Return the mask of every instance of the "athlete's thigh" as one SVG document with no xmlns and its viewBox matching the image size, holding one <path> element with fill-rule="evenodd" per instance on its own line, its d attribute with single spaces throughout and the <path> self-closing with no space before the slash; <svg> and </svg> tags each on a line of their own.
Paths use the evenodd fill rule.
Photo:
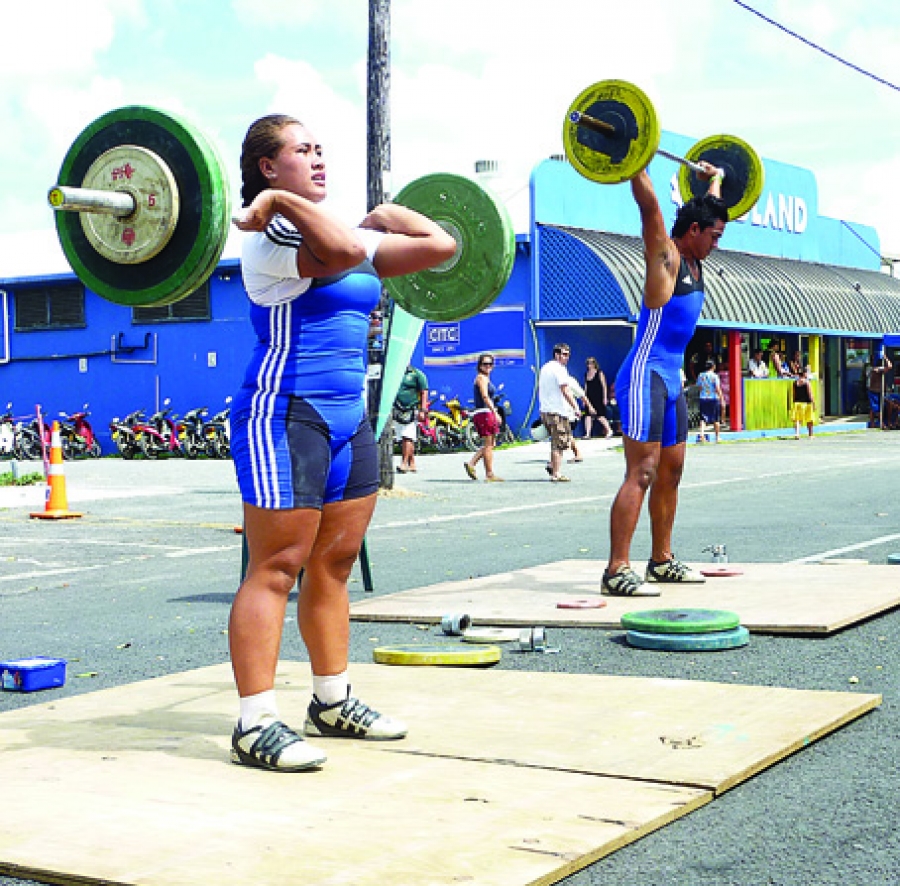
<svg viewBox="0 0 900 886">
<path fill-rule="evenodd" d="M 377 444 L 368 418 L 364 414 L 350 435 L 344 438 L 335 434 L 331 442 L 331 465 L 323 499 L 326 504 L 362 498 L 374 495 L 378 488 L 378 455 Z"/>
</svg>

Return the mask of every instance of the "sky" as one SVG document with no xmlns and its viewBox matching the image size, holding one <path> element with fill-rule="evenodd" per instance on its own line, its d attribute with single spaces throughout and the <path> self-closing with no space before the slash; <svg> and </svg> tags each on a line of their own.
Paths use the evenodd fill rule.
<svg viewBox="0 0 900 886">
<path fill-rule="evenodd" d="M 698 139 L 719 132 L 734 133 L 752 144 L 761 156 L 812 170 L 818 183 L 820 214 L 876 227 L 884 254 L 900 255 L 900 93 L 809 47 L 744 9 L 736 0 L 635 0 L 613 3 L 603 0 L 391 0 L 390 191 L 437 170 L 473 176 L 476 159 L 498 160 L 502 175 L 494 184 L 523 231 L 521 212 L 531 169 L 542 159 L 562 152 L 562 120 L 573 99 L 588 85 L 610 77 L 635 82 L 651 97 L 663 129 Z M 74 139 L 105 112 L 127 105 L 151 105 L 187 118 L 220 149 L 234 203 L 239 204 L 239 154 L 244 133 L 256 117 L 278 111 L 299 117 L 325 147 L 331 207 L 352 223 L 364 216 L 366 197 L 366 68 L 369 0 L 32 0 L 22 3 L 0 3 L 0 132 L 0 278 L 29 273 L 61 273 L 66 270 L 46 196 Z M 893 0 L 746 0 L 747 4 L 833 54 L 900 86 L 900 4 Z"/>
</svg>

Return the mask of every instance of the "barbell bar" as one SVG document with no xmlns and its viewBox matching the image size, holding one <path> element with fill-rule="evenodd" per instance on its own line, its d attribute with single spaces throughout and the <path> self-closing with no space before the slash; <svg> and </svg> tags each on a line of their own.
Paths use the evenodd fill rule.
<svg viewBox="0 0 900 886">
<path fill-rule="evenodd" d="M 111 111 L 89 125 L 76 139 L 63 161 L 56 185 L 47 192 L 62 248 L 76 275 L 100 296 L 117 304 L 138 307 L 162 306 L 182 299 L 202 285 L 214 271 L 224 248 L 231 217 L 226 173 L 212 145 L 187 121 L 155 108 L 132 106 Z M 384 285 L 396 302 L 410 313 L 427 320 L 453 321 L 472 316 L 491 304 L 510 278 L 515 257 L 515 233 L 505 207 L 479 184 L 462 176 L 440 173 L 422 177 L 404 187 L 394 200 L 432 218 L 458 242 L 455 255 L 440 266 L 418 273 L 386 280 Z"/>
<path fill-rule="evenodd" d="M 569 120 L 576 125 L 585 127 L 596 132 L 615 137 L 617 132 L 615 126 L 579 111 L 570 111 Z M 655 154 L 662 156 L 686 166 L 693 171 L 699 173 L 705 172 L 704 167 L 687 159 L 661 148 L 657 147 Z"/>
<path fill-rule="evenodd" d="M 135 211 L 136 203 L 134 196 L 126 192 L 56 186 L 48 192 L 48 202 L 55 211 L 90 212 L 113 215 L 119 217 L 129 216 Z"/>
<path fill-rule="evenodd" d="M 744 215 L 758 200 L 764 186 L 764 170 L 760 158 L 749 144 L 735 136 L 717 135 L 701 140 L 682 157 L 659 148 L 661 133 L 656 111 L 646 94 L 635 85 L 622 80 L 606 80 L 593 84 L 579 94 L 568 110 L 563 129 L 563 142 L 567 159 L 580 174 L 592 181 L 609 184 L 625 182 L 635 177 L 658 154 L 681 164 L 678 176 L 679 191 L 684 201 L 706 193 L 708 182 L 698 176 L 702 172 L 701 159 L 725 172 L 721 193 L 731 219 Z"/>
</svg>

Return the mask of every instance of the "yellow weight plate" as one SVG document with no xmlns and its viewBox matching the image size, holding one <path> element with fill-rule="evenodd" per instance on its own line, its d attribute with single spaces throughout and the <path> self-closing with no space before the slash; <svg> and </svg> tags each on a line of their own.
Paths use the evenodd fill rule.
<svg viewBox="0 0 900 886">
<path fill-rule="evenodd" d="M 658 118 L 650 100 L 643 91 L 633 84 L 619 80 L 605 80 L 594 84 L 581 92 L 569 108 L 563 127 L 563 143 L 566 156 L 576 170 L 585 177 L 593 181 L 606 184 L 620 183 L 632 179 L 651 162 L 658 149 L 661 135 Z M 575 121 L 581 113 L 613 127 L 614 133 L 598 132 Z"/>
<path fill-rule="evenodd" d="M 373 658 L 376 663 L 396 665 L 459 666 L 483 666 L 498 663 L 501 657 L 500 647 L 489 645 L 476 647 L 446 644 L 422 645 L 406 645 L 379 647 L 373 650 Z"/>
<path fill-rule="evenodd" d="M 695 163 L 704 160 L 726 171 L 722 189 L 722 197 L 727 207 L 730 220 L 742 217 L 755 205 L 761 195 L 764 185 L 764 168 L 760 157 L 750 145 L 739 138 L 729 135 L 714 135 L 701 140 L 691 147 L 684 158 Z M 700 179 L 688 166 L 682 166 L 679 171 L 679 190 L 683 199 L 687 201 L 694 197 L 704 195 L 708 188 L 708 182 Z"/>
</svg>

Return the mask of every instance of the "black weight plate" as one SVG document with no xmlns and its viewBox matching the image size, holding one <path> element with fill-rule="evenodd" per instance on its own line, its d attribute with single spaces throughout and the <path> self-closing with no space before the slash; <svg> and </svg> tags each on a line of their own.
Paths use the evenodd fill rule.
<svg viewBox="0 0 900 886">
<path fill-rule="evenodd" d="M 704 160 L 726 171 L 721 193 L 728 210 L 729 219 L 739 218 L 748 212 L 760 198 L 764 184 L 764 169 L 761 159 L 750 145 L 737 137 L 728 135 L 714 135 L 701 140 L 690 148 L 685 158 L 695 163 Z M 679 189 L 684 201 L 705 194 L 708 188 L 708 182 L 700 179 L 695 172 L 685 165 L 679 169 Z"/>
<path fill-rule="evenodd" d="M 740 619 L 737 613 L 723 610 L 699 609 L 660 609 L 626 613 L 621 616 L 622 627 L 629 630 L 666 634 L 677 633 L 692 633 L 696 634 L 717 631 L 730 630 L 739 626 Z"/>
<path fill-rule="evenodd" d="M 113 263 L 95 251 L 85 236 L 77 213 L 56 212 L 57 229 L 64 253 L 82 282 L 103 297 L 118 304 L 147 307 L 167 304 L 187 295 L 204 282 L 218 262 L 228 233 L 229 193 L 225 173 L 214 149 L 200 132 L 187 122 L 155 108 L 131 106 L 109 112 L 90 124 L 77 138 L 64 159 L 57 184 L 79 187 L 87 170 L 95 160 L 109 149 L 122 145 L 136 145 L 152 151 L 166 163 L 176 182 L 181 204 L 178 222 L 170 240 L 161 252 L 148 261 L 132 265 Z"/>
<path fill-rule="evenodd" d="M 385 288 L 404 310 L 418 318 L 433 321 L 461 320 L 475 315 L 491 304 L 509 280 L 515 257 L 515 232 L 505 207 L 474 181 L 455 174 L 437 173 L 417 179 L 402 189 L 393 201 L 417 211 L 435 221 L 451 234 L 457 242 L 457 252 L 450 260 L 428 270 L 385 280 Z"/>
</svg>

